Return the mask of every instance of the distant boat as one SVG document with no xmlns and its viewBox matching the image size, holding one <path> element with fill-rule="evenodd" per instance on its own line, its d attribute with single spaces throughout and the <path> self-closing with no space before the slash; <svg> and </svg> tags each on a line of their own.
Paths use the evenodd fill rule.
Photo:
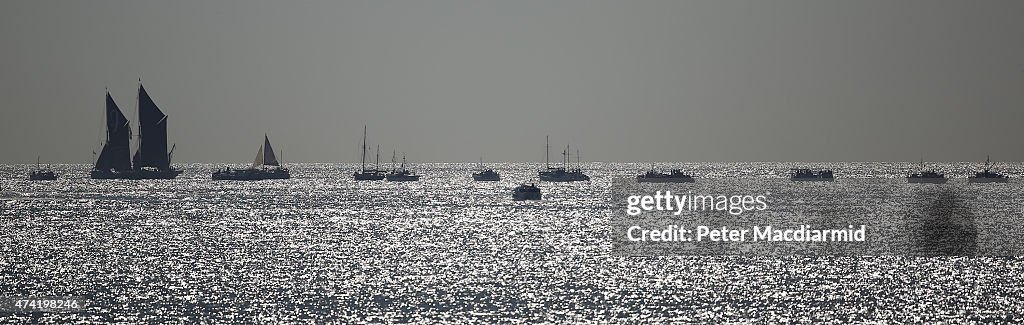
<svg viewBox="0 0 1024 325">
<path fill-rule="evenodd" d="M 167 151 L 167 117 L 152 100 L 140 82 L 138 90 L 139 142 L 138 149 L 134 155 L 134 163 L 130 155 L 129 141 L 131 137 L 131 129 L 128 121 L 107 91 L 106 98 L 106 119 L 107 137 L 99 156 L 90 174 L 92 179 L 174 179 L 183 172 L 171 166 L 171 161 L 175 145 Z"/>
<path fill-rule="evenodd" d="M 924 170 L 924 163 L 922 158 L 920 165 L 921 172 L 911 174 L 907 176 L 908 183 L 932 183 L 939 184 L 946 183 L 947 179 L 944 174 L 939 173 L 934 170 Z"/>
<path fill-rule="evenodd" d="M 1009 179 L 1008 176 L 995 172 L 990 171 L 991 164 L 990 157 L 987 157 L 984 169 L 980 172 L 976 172 L 974 176 L 969 177 L 969 183 L 1007 183 Z"/>
<path fill-rule="evenodd" d="M 538 173 L 540 181 L 557 182 L 589 181 L 590 177 L 583 173 L 579 164 L 579 152 L 577 149 L 577 168 L 570 170 L 568 169 L 569 159 L 569 149 L 568 144 L 563 154 L 563 167 L 551 167 L 549 160 L 549 150 L 550 152 L 548 137 L 546 137 L 546 150 L 545 154 L 546 162 L 546 170 Z"/>
<path fill-rule="evenodd" d="M 377 148 L 377 163 L 374 169 L 367 169 L 366 164 L 366 152 L 368 149 L 366 142 L 366 138 L 367 132 L 365 124 L 364 126 L 364 130 L 361 159 L 362 166 L 360 171 L 353 172 L 354 179 L 358 181 L 365 180 L 381 180 L 386 177 L 385 172 L 379 169 L 379 145 Z"/>
<path fill-rule="evenodd" d="M 668 174 L 661 172 L 655 170 L 652 163 L 652 168 L 644 174 L 637 176 L 637 181 L 641 183 L 689 183 L 695 181 L 693 177 L 684 173 L 679 169 L 672 169 Z"/>
<path fill-rule="evenodd" d="M 213 180 L 254 180 L 277 179 L 290 179 L 290 171 L 286 168 L 282 168 L 280 163 L 276 157 L 268 137 L 265 133 L 265 140 L 259 149 L 256 157 L 253 163 L 249 168 L 241 169 L 231 169 L 230 167 L 213 172 L 212 177 Z"/>
<path fill-rule="evenodd" d="M 56 174 L 52 170 L 48 168 L 40 168 L 40 159 L 41 158 L 37 157 L 36 169 L 30 172 L 29 178 L 31 181 L 50 180 L 56 180 L 57 178 Z"/>
<path fill-rule="evenodd" d="M 479 163 L 478 168 L 479 172 L 473 174 L 473 179 L 476 181 L 500 181 L 500 174 L 496 172 L 491 169 L 484 169 L 482 161 L 482 156 Z"/>
<path fill-rule="evenodd" d="M 797 168 L 791 169 L 790 176 L 791 181 L 834 181 L 833 171 L 828 169 L 824 170 L 815 170 L 803 168 Z"/>
<path fill-rule="evenodd" d="M 523 200 L 541 200 L 542 198 L 541 190 L 533 184 L 523 184 L 513 189 L 513 199 L 518 201 Z"/>
<path fill-rule="evenodd" d="M 419 180 L 420 176 L 406 169 L 406 158 L 403 152 L 403 157 L 400 169 L 393 169 L 391 173 L 385 176 L 387 181 L 396 182 L 415 181 Z M 396 163 L 395 162 L 395 153 L 393 152 L 392 164 Z"/>
</svg>

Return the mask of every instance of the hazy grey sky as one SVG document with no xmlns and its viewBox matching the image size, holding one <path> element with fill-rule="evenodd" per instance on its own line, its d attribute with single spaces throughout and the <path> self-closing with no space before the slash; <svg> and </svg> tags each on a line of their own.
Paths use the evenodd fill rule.
<svg viewBox="0 0 1024 325">
<path fill-rule="evenodd" d="M 266 131 L 287 162 L 358 161 L 362 125 L 369 124 L 371 144 L 380 144 L 388 159 L 394 147 L 414 161 L 474 161 L 482 154 L 486 160 L 543 161 L 544 135 L 549 134 L 556 149 L 569 141 L 580 146 L 584 161 L 709 161 L 742 160 L 856 161 L 983 160 L 986 153 L 1001 161 L 1024 161 L 1024 1 L 822 1 L 674 1 L 522 0 L 510 1 L 245 1 L 5 1 L 0 7 L 0 146 L 2 163 L 33 162 L 37 154 L 53 162 L 91 162 L 101 140 L 105 86 L 134 124 L 137 79 L 140 75 L 153 98 L 169 116 L 170 140 L 177 144 L 176 162 L 246 162 L 252 159 Z"/>
</svg>

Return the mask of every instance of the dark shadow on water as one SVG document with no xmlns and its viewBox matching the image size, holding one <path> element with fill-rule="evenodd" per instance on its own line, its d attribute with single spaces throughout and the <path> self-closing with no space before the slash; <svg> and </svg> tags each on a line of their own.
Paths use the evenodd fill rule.
<svg viewBox="0 0 1024 325">
<path fill-rule="evenodd" d="M 911 238 L 911 254 L 921 256 L 973 256 L 978 254 L 978 229 L 975 222 L 975 218 L 967 201 L 958 195 L 954 190 L 947 188 L 923 191 L 918 194 L 918 201 L 912 212 L 908 231 Z"/>
</svg>

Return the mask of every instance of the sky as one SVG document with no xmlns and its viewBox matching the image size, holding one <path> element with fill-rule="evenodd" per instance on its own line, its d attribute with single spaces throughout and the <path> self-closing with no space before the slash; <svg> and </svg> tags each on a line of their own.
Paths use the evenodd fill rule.
<svg viewBox="0 0 1024 325">
<path fill-rule="evenodd" d="M 246 1 L 12 1 L 0 4 L 0 163 L 30 163 L 40 155 L 45 162 L 92 163 L 103 141 L 104 88 L 108 90 L 133 124 L 139 78 L 166 115 L 177 162 L 245 163 L 252 160 L 266 132 L 285 162 L 358 162 L 363 125 L 368 125 L 370 146 L 379 145 L 386 161 L 394 149 L 414 162 L 544 161 L 544 135 L 551 135 L 553 160 L 567 143 L 579 148 L 584 161 L 982 161 L 987 153 L 999 161 L 1024 161 L 1024 1 L 865 0 L 861 1 L 805 0 L 606 1 L 602 0 Z"/>
</svg>

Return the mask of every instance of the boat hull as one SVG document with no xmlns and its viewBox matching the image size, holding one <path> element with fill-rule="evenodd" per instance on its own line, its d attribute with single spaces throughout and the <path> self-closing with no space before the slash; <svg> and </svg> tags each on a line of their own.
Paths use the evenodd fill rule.
<svg viewBox="0 0 1024 325">
<path fill-rule="evenodd" d="M 57 178 L 56 174 L 52 172 L 44 171 L 42 172 L 32 172 L 29 176 L 29 180 L 34 181 L 56 180 Z"/>
<path fill-rule="evenodd" d="M 538 192 L 515 192 L 517 193 L 513 193 L 513 200 L 517 201 L 532 200 L 542 200 L 542 194 Z"/>
<path fill-rule="evenodd" d="M 533 184 L 524 184 L 513 188 L 512 199 L 516 201 L 531 200 L 541 200 L 542 198 L 541 189 Z"/>
<path fill-rule="evenodd" d="M 290 179 L 290 171 L 287 169 L 272 169 L 268 170 L 252 169 L 243 169 L 241 170 L 222 170 L 213 173 L 211 177 L 214 180 L 226 180 L 249 181 L 253 181 L 275 179 Z"/>
<path fill-rule="evenodd" d="M 969 183 L 1008 183 L 1009 179 L 1008 177 L 970 177 L 968 179 Z"/>
<path fill-rule="evenodd" d="M 476 181 L 500 181 L 500 176 L 496 175 L 486 175 L 474 174 L 472 178 Z"/>
<path fill-rule="evenodd" d="M 590 181 L 590 177 L 586 175 L 581 172 L 571 173 L 549 173 L 542 172 L 538 174 L 539 180 L 549 182 L 567 182 L 586 181 Z"/>
<path fill-rule="evenodd" d="M 386 176 L 386 180 L 390 182 L 404 182 L 419 181 L 420 176 L 418 175 L 403 175 L 391 174 L 393 175 L 388 175 Z"/>
<path fill-rule="evenodd" d="M 693 177 L 649 177 L 637 176 L 637 182 L 642 183 L 692 183 L 696 181 Z"/>
<path fill-rule="evenodd" d="M 386 175 L 380 173 L 366 172 L 357 172 L 353 174 L 354 180 L 361 181 L 372 181 L 381 180 L 385 179 Z"/>
<path fill-rule="evenodd" d="M 551 182 L 575 182 L 588 181 L 591 179 L 587 178 L 568 178 L 548 177 L 539 177 L 540 181 Z"/>
<path fill-rule="evenodd" d="M 165 179 L 174 179 L 184 171 L 175 169 L 166 170 L 135 170 L 120 172 L 114 171 L 92 170 L 89 176 L 93 179 L 113 179 L 136 180 Z"/>
<path fill-rule="evenodd" d="M 942 184 L 946 183 L 948 179 L 946 178 L 907 178 L 907 182 L 910 183 L 923 183 L 938 184 Z"/>
<path fill-rule="evenodd" d="M 791 177 L 791 181 L 815 182 L 830 182 L 834 181 L 834 178 L 809 178 Z"/>
</svg>

